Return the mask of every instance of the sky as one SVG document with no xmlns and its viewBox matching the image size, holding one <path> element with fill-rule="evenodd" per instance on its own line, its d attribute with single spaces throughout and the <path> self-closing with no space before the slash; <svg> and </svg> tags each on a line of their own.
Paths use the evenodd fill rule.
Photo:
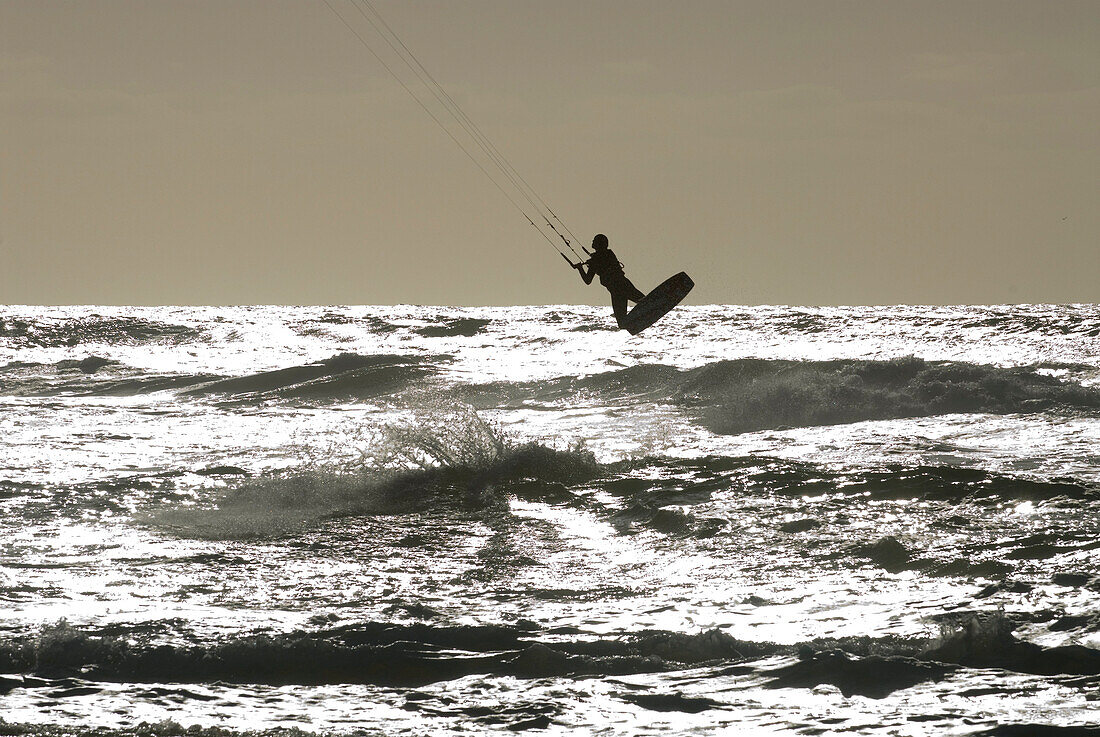
<svg viewBox="0 0 1100 737">
<path fill-rule="evenodd" d="M 453 99 L 582 241 L 605 232 L 628 275 L 644 291 L 682 269 L 697 281 L 688 303 L 825 304 L 1100 302 L 1100 2 L 769 0 L 759 2 L 612 0 L 372 0 L 374 6 Z M 400 64 L 348 0 L 0 0 L 0 304 L 604 304 L 608 295 L 596 284 L 586 287 L 515 207 L 339 19 L 340 12 L 395 72 Z"/>
</svg>

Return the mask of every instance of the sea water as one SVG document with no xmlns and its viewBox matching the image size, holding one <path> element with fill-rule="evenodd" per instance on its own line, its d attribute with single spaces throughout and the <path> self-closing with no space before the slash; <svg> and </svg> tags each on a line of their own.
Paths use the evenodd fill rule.
<svg viewBox="0 0 1100 737">
<path fill-rule="evenodd" d="M 244 732 L 414 735 L 532 730 L 561 734 L 995 734 L 1011 725 L 1100 726 L 1100 306 L 682 307 L 638 337 L 615 330 L 607 307 L 1 307 L 0 327 L 0 726 L 18 734 L 123 733 L 177 734 L 194 725 L 218 734 Z"/>
</svg>

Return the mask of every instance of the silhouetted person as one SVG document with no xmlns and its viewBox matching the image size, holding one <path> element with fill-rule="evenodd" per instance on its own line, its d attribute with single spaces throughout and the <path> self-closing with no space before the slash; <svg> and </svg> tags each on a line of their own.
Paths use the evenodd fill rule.
<svg viewBox="0 0 1100 737">
<path fill-rule="evenodd" d="M 586 284 L 591 284 L 595 275 L 599 275 L 600 283 L 611 293 L 612 305 L 618 326 L 623 329 L 627 310 L 627 300 L 637 303 L 645 295 L 626 278 L 622 265 L 608 246 L 608 238 L 602 234 L 598 234 L 593 238 L 592 245 L 594 251 L 589 260 L 575 266 Z M 589 267 L 585 272 L 585 265 Z"/>
</svg>

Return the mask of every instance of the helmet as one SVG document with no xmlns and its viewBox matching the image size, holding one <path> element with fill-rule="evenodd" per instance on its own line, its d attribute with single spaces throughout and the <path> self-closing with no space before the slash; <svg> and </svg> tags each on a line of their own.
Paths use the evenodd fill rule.
<svg viewBox="0 0 1100 737">
<path fill-rule="evenodd" d="M 602 249 L 607 248 L 609 242 L 607 236 L 601 233 L 594 236 L 592 243 L 593 247 L 597 249 Z"/>
</svg>

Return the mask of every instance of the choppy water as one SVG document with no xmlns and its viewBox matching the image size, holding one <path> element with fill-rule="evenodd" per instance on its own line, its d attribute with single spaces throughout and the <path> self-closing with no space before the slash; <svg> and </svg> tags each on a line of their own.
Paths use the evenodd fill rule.
<svg viewBox="0 0 1100 737">
<path fill-rule="evenodd" d="M 808 308 L 682 307 L 639 338 L 613 331 L 606 307 L 0 308 L 0 712 L 11 730 L 57 734 L 98 727 L 172 735 L 191 724 L 240 731 L 294 727 L 317 733 L 439 734 L 447 731 L 630 734 L 1010 734 L 1010 725 L 1100 726 L 1100 306 Z"/>
</svg>

